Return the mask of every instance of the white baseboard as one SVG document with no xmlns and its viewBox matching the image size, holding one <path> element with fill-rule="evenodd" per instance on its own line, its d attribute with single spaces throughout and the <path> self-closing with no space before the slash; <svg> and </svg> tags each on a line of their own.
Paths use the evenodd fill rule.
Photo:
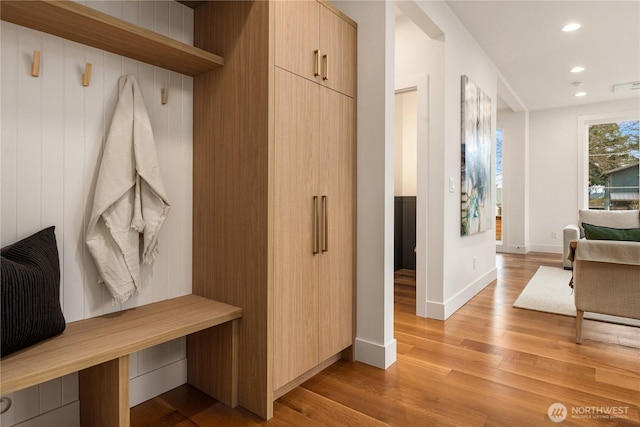
<svg viewBox="0 0 640 427">
<path fill-rule="evenodd" d="M 505 245 L 503 244 L 500 252 L 504 253 L 521 254 L 526 254 L 531 251 L 529 245 Z"/>
<path fill-rule="evenodd" d="M 360 362 L 382 369 L 386 369 L 396 361 L 396 350 L 397 344 L 395 338 L 383 345 L 362 339 L 356 337 L 355 348 L 355 359 Z"/>
<path fill-rule="evenodd" d="M 449 317 L 470 300 L 478 293 L 497 278 L 497 269 L 493 268 L 469 285 L 443 303 L 430 301 L 427 302 L 427 314 L 429 318 L 440 320 L 445 320 Z"/>
<path fill-rule="evenodd" d="M 427 301 L 427 318 L 439 320 L 445 320 L 445 304 L 443 303 L 431 301 Z"/>
<path fill-rule="evenodd" d="M 185 358 L 173 363 L 131 379 L 130 382 L 130 408 L 139 404 L 186 383 L 187 381 L 187 359 Z"/>
<path fill-rule="evenodd" d="M 531 251 L 535 252 L 552 253 L 562 254 L 563 252 L 563 248 L 562 243 L 557 244 L 559 245 L 531 245 Z"/>
</svg>

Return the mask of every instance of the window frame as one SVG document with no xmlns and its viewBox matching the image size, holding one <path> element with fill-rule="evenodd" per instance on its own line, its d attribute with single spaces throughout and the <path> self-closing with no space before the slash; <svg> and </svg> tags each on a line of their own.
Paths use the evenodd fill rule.
<svg viewBox="0 0 640 427">
<path fill-rule="evenodd" d="M 585 116 L 578 116 L 578 178 L 577 182 L 578 206 L 579 209 L 589 209 L 588 187 L 589 175 L 589 126 L 608 123 L 615 123 L 627 121 L 640 121 L 640 110 L 627 110 L 627 111 Z"/>
</svg>

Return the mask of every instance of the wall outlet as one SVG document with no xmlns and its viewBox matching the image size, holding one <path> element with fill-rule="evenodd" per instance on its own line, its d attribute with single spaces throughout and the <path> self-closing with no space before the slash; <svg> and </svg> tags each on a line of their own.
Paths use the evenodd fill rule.
<svg viewBox="0 0 640 427">
<path fill-rule="evenodd" d="M 558 238 L 558 233 L 554 231 L 551 234 L 551 238 L 555 240 L 559 239 Z"/>
<path fill-rule="evenodd" d="M 455 191 L 455 183 L 454 178 L 449 178 L 449 192 L 452 193 Z"/>
<path fill-rule="evenodd" d="M 473 268 L 475 271 L 477 264 L 477 258 L 475 257 L 473 257 Z"/>
</svg>

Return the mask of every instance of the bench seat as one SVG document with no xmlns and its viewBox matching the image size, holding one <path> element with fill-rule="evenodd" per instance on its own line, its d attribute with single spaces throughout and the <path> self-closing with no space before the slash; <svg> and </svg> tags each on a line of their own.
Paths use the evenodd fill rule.
<svg viewBox="0 0 640 427">
<path fill-rule="evenodd" d="M 2 358 L 0 362 L 0 394 L 5 394 L 44 382 L 79 370 L 81 417 L 90 409 L 91 418 L 108 415 L 98 415 L 100 411 L 117 412 L 120 419 L 116 425 L 112 420 L 109 425 L 128 426 L 128 354 L 184 336 L 193 334 L 200 353 L 211 351 L 210 361 L 224 359 L 232 371 L 237 369 L 237 360 L 236 320 L 242 316 L 243 309 L 196 295 L 187 295 L 93 318 L 68 323 L 66 329 L 62 334 Z M 208 335 L 197 336 L 200 331 L 206 334 L 208 329 L 219 325 L 227 325 L 229 329 L 224 335 L 229 337 L 226 350 L 214 348 L 214 343 L 207 349 Z M 112 404 L 106 401 L 105 391 L 110 385 L 114 387 L 113 395 L 119 402 Z M 212 396 L 234 407 L 237 397 L 231 396 Z M 223 387 L 232 394 L 237 392 L 237 385 L 231 384 Z M 230 372 L 227 381 L 237 381 L 237 372 Z M 206 361 L 193 360 L 196 365 L 206 364 Z M 91 393 L 96 393 L 97 402 L 92 402 Z M 189 377 L 198 377 L 198 372 L 190 372 Z M 91 421 L 92 426 L 104 424 Z"/>
</svg>

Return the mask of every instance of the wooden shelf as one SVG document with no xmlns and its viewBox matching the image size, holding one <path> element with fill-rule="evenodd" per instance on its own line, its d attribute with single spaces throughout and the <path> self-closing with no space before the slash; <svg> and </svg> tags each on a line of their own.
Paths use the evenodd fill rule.
<svg viewBox="0 0 640 427">
<path fill-rule="evenodd" d="M 3 20 L 107 51 L 190 76 L 194 76 L 208 72 L 224 64 L 224 58 L 207 51 L 186 44 L 71 1 L 34 0 L 28 1 L 13 1 L 1 0 L 0 5 L 0 15 Z"/>
</svg>

